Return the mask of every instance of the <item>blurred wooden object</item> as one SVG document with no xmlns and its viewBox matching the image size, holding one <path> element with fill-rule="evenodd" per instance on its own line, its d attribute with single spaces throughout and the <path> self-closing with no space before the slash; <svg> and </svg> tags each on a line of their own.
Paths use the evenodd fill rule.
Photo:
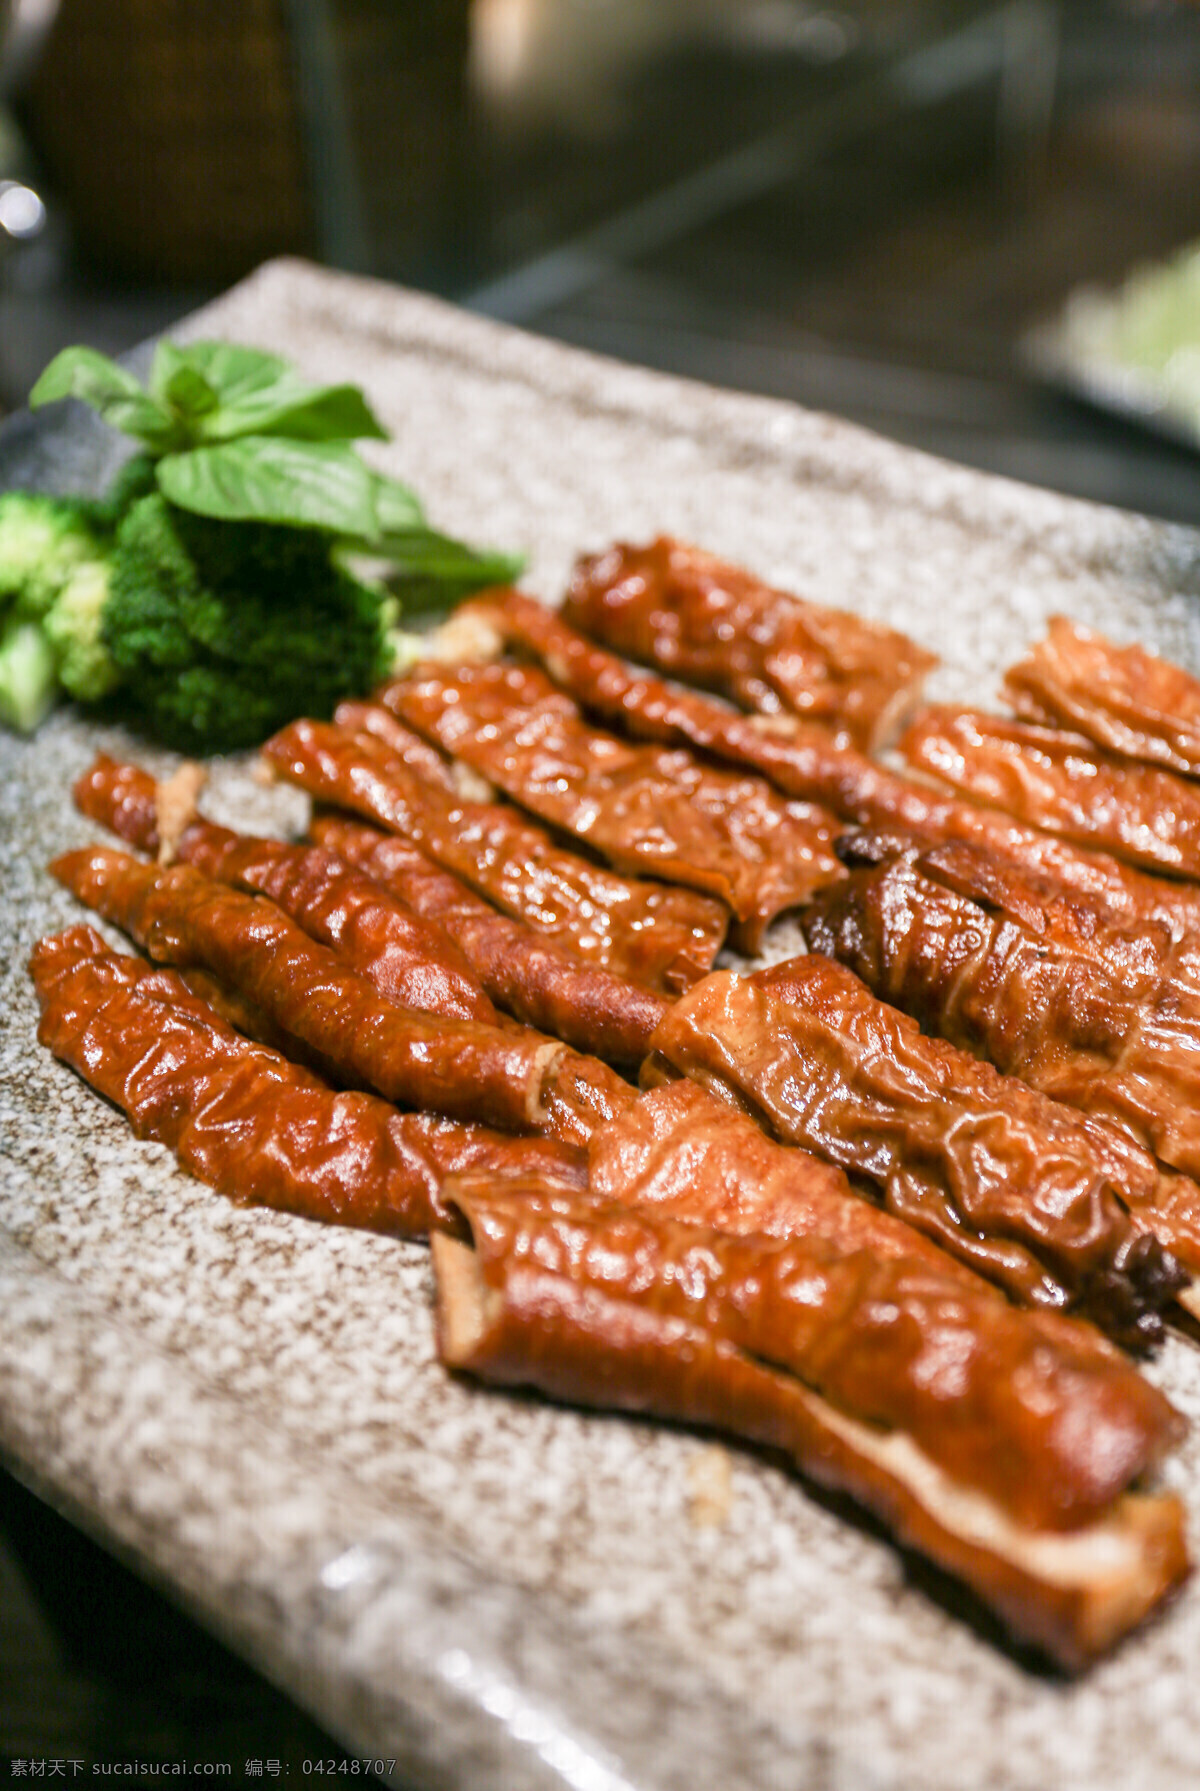
<svg viewBox="0 0 1200 1791">
<path fill-rule="evenodd" d="M 61 0 L 61 12 L 28 92 L 25 110 L 31 135 L 71 217 L 79 243 L 92 260 L 121 275 L 223 285 L 270 255 L 295 251 L 361 270 L 415 277 L 453 227 L 462 166 L 470 0 L 240 0 L 229 6 L 207 0 Z"/>
<path fill-rule="evenodd" d="M 296 86 L 280 0 L 237 0 L 237 5 L 212 5 L 210 0 L 65 0 L 26 95 L 24 111 L 32 139 L 69 210 L 78 242 L 94 261 L 115 272 L 140 278 L 216 284 L 232 280 L 272 253 L 313 251 L 316 246 Z"/>
</svg>

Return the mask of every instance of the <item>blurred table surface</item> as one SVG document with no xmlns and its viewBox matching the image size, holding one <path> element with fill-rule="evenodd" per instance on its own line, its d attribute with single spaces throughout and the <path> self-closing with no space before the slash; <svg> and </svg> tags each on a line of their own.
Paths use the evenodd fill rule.
<svg viewBox="0 0 1200 1791">
<path fill-rule="evenodd" d="M 524 259 L 480 253 L 441 289 L 574 344 L 720 384 L 783 396 L 852 418 L 895 438 L 966 463 L 1078 495 L 1200 525 L 1200 457 L 1043 387 L 1023 370 L 1016 348 L 1023 329 L 1057 306 L 1080 277 L 1114 281 L 1138 261 L 1200 234 L 1200 24 L 1193 10 L 1149 36 L 1121 38 L 1114 8 L 1098 8 L 1087 32 L 1068 6 L 1049 152 L 1033 167 L 1006 168 L 995 156 L 995 100 L 974 92 L 830 139 L 797 168 L 729 206 L 673 223 L 668 191 L 654 232 L 609 231 L 607 252 L 582 283 L 546 281 L 545 242 Z M 0 1759 L 229 1759 L 237 1779 L 250 1761 L 292 1763 L 341 1752 L 304 1714 L 9 1477 L 0 1473 Z M 69 271 L 60 282 L 0 278 L 0 396 L 17 403 L 50 353 L 72 339 L 118 351 L 164 327 L 204 294 L 122 290 Z M 495 219 L 518 211 L 525 172 L 492 168 L 486 197 Z M 681 79 L 719 78 L 690 64 Z M 516 271 L 525 281 L 505 288 L 496 276 Z"/>
</svg>

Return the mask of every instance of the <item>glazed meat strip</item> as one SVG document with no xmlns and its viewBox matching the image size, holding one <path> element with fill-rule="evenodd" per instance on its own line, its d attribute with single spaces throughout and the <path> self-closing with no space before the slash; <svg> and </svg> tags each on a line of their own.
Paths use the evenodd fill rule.
<svg viewBox="0 0 1200 1791">
<path fill-rule="evenodd" d="M 183 863 L 160 870 L 116 852 L 99 848 L 68 853 L 51 865 L 52 874 L 86 904 L 128 933 L 153 959 L 178 965 L 200 965 L 256 1003 L 282 1031 L 318 1053 L 348 1084 L 364 1086 L 406 1106 L 519 1132 L 540 1131 L 570 1143 L 582 1143 L 599 1118 L 610 1117 L 633 1093 L 609 1067 L 524 1029 L 501 1030 L 478 1021 L 438 1016 L 398 1007 L 330 950 L 313 942 L 271 902 L 220 886 Z"/>
<path fill-rule="evenodd" d="M 423 1115 L 399 1114 L 389 1103 L 367 1093 L 335 1091 L 308 1071 L 235 1032 L 172 971 L 111 950 L 91 927 L 79 926 L 37 944 L 30 967 L 41 1009 L 39 1040 L 128 1116 L 137 1135 L 169 1145 L 186 1169 L 227 1196 L 321 1220 L 415 1238 L 455 1220 L 441 1201 L 441 1186 L 449 1174 L 477 1171 L 499 1178 L 525 1172 L 585 1186 L 586 1162 L 582 1152 L 541 1139 L 520 1139 Z"/>
<path fill-rule="evenodd" d="M 679 1072 L 736 1102 L 778 1136 L 879 1185 L 887 1208 L 1026 1304 L 1077 1308 L 1124 1341 L 1145 1347 L 1161 1337 L 1161 1308 L 1187 1283 L 1186 1273 L 1154 1237 L 1135 1226 L 1075 1116 L 941 1041 L 924 1037 L 912 1020 L 875 999 L 857 978 L 827 958 L 798 958 L 748 979 L 716 973 L 682 998 L 656 1033 L 647 1078 Z"/>
<path fill-rule="evenodd" d="M 976 1283 L 976 1274 L 909 1224 L 860 1195 L 842 1170 L 798 1147 L 778 1144 L 750 1119 L 687 1078 L 657 1086 L 615 1120 L 595 1130 L 589 1142 L 589 1187 L 598 1197 L 652 1207 L 673 1216 L 737 1233 L 753 1230 L 782 1237 L 817 1233 L 844 1248 L 866 1249 L 883 1256 L 925 1254 L 946 1274 L 956 1273 Z M 1175 1254 L 1174 1235 L 1181 1236 L 1180 1258 L 1188 1268 L 1200 1267 L 1200 1193 L 1187 1178 L 1161 1170 L 1153 1158 L 1119 1131 L 1063 1109 L 1056 1109 L 1046 1151 L 1053 1150 L 1067 1120 L 1075 1129 L 1068 1148 L 1093 1162 L 1095 1171 L 1135 1207 L 1153 1207 L 1155 1233 Z M 1195 1313 L 1198 1305 L 1191 1286 L 1176 1296 Z"/>
<path fill-rule="evenodd" d="M 430 656 L 444 662 L 443 631 L 451 644 L 462 639 L 461 624 L 469 622 L 480 662 L 500 657 L 506 648 L 536 658 L 552 680 L 584 709 L 637 739 L 690 747 L 705 755 L 762 774 L 785 795 L 816 800 L 840 815 L 850 815 L 861 803 L 882 802 L 901 783 L 854 749 L 837 744 L 825 729 L 788 715 L 747 715 L 718 699 L 679 685 L 630 664 L 571 627 L 558 612 L 512 588 L 497 588 L 461 605 L 447 628 L 430 636 Z M 927 806 L 931 792 L 913 784 L 916 799 Z"/>
<path fill-rule="evenodd" d="M 568 1189 L 538 1187 L 533 1177 L 494 1190 L 477 1175 L 454 1179 L 445 1196 L 466 1211 L 477 1247 L 510 1274 L 573 1283 L 577 1299 L 610 1297 L 789 1372 L 850 1416 L 906 1434 L 958 1484 L 991 1497 L 1015 1520 L 1039 1529 L 1065 1532 L 1092 1521 L 1134 1480 L 1156 1466 L 1183 1428 L 1165 1397 L 1088 1327 L 1060 1315 L 1017 1311 L 982 1281 L 943 1272 L 923 1256 L 877 1256 L 867 1249 L 842 1248 L 819 1234 L 786 1238 L 728 1232 Z M 515 1234 L 527 1239 L 528 1263 L 512 1248 Z"/>
<path fill-rule="evenodd" d="M 717 896 L 733 910 L 742 947 L 755 951 L 769 922 L 842 872 L 832 848 L 835 818 L 813 805 L 785 799 L 761 778 L 706 767 L 687 751 L 631 744 L 587 725 L 574 702 L 533 666 L 469 665 L 453 668 L 430 664 L 382 688 L 379 698 L 407 723 L 498 785 L 507 795 L 556 828 L 575 835 L 617 869 L 647 873 Z"/>
<path fill-rule="evenodd" d="M 1154 1235 L 1186 1277 L 1200 1275 L 1200 1187 L 1187 1175 L 1165 1166 L 1133 1134 L 1006 1073 L 994 1078 L 984 1061 L 976 1060 L 976 1086 L 985 1101 L 990 1087 L 996 1089 L 1013 1112 L 1041 1134 L 1042 1163 L 1066 1155 L 1097 1177 L 1129 1211 L 1136 1229 Z M 811 971 L 801 959 L 760 972 L 756 979 L 786 999 L 802 1003 L 809 998 Z M 1200 1288 L 1193 1282 L 1181 1286 L 1176 1275 L 1175 1299 L 1200 1316 Z M 957 1072 L 966 1082 L 972 1066 L 959 1055 Z M 938 850 L 963 853 L 962 847 Z"/>
<path fill-rule="evenodd" d="M 745 717 L 696 692 L 684 690 L 628 664 L 580 635 L 543 606 L 515 592 L 502 589 L 474 600 L 457 613 L 476 617 L 484 646 L 495 653 L 506 643 L 539 658 L 550 673 L 582 706 L 642 738 L 688 745 L 711 756 L 758 771 L 785 794 L 813 801 L 861 827 L 898 829 L 932 844 L 944 840 L 972 843 L 1005 860 L 1015 873 L 1036 878 L 1131 930 L 1153 923 L 1169 926 L 1176 937 L 1200 929 L 1200 900 L 1195 890 L 1139 871 L 1102 852 L 1087 850 L 1017 821 L 1002 811 L 965 801 L 929 784 L 898 774 L 833 739 L 822 729 L 787 717 Z M 606 621 L 602 613 L 592 619 L 600 630 Z"/>
<path fill-rule="evenodd" d="M 980 1283 L 974 1295 L 921 1260 L 877 1257 L 823 1240 L 738 1236 L 558 1189 L 532 1178 L 505 1186 L 473 1176 L 454 1179 L 446 1193 L 465 1215 L 472 1242 L 435 1235 L 439 1351 L 446 1364 L 502 1385 L 533 1386 L 558 1399 L 708 1425 L 784 1452 L 820 1485 L 850 1494 L 908 1543 L 966 1579 L 1024 1639 L 1038 1642 L 1065 1665 L 1080 1666 L 1144 1616 L 1188 1571 L 1181 1505 L 1174 1498 L 1127 1492 L 1179 1434 L 1171 1408 L 1113 1350 L 1097 1356 L 1094 1332 L 1056 1315 L 1018 1313 Z"/>
<path fill-rule="evenodd" d="M 194 817 L 178 839 L 178 857 L 218 880 L 272 898 L 319 942 L 331 945 L 401 1005 L 495 1021 L 491 1000 L 523 1022 L 615 1064 L 636 1068 L 667 1005 L 660 995 L 587 964 L 497 911 L 413 846 L 341 816 L 318 817 L 311 831 L 320 851 L 253 840 Z M 118 765 L 102 755 L 76 784 L 76 803 L 84 813 L 149 853 L 157 850 L 156 789 L 152 777 L 135 767 Z M 420 921 L 427 922 L 428 941 L 420 939 Z"/>
<path fill-rule="evenodd" d="M 1200 1170 L 1200 1002 L 1195 991 L 1160 976 L 1152 957 L 1116 968 L 1058 911 L 1048 906 L 1040 924 L 995 907 L 981 878 L 978 901 L 970 894 L 970 856 L 962 851 L 912 849 L 870 864 L 879 854 L 868 840 L 863 849 L 869 866 L 854 872 L 836 898 L 814 903 L 804 918 L 809 946 L 844 962 L 884 999 L 893 1002 L 927 1027 L 1062 1102 L 1118 1127 L 1166 1163 L 1194 1178 Z"/>
<path fill-rule="evenodd" d="M 527 926 L 495 910 L 464 884 L 405 841 L 336 814 L 316 816 L 311 831 L 317 842 L 356 866 L 418 913 L 437 920 L 454 940 L 497 1005 L 523 1022 L 617 1065 L 636 1068 L 645 1056 L 651 1034 L 670 1005 L 661 995 L 584 962 L 554 942 L 541 939 Z"/>
<path fill-rule="evenodd" d="M 268 897 L 319 943 L 333 948 L 388 998 L 407 1008 L 496 1024 L 496 1011 L 467 959 L 441 926 L 417 915 L 393 895 L 331 851 L 243 835 L 195 816 L 185 827 L 177 843 L 176 856 L 210 878 L 243 891 Z M 156 785 L 150 776 L 136 767 L 117 765 L 102 756 L 75 784 L 75 802 L 84 814 L 116 832 L 129 843 L 149 853 L 157 852 Z"/>
<path fill-rule="evenodd" d="M 905 854 L 919 853 L 936 866 L 939 882 L 1038 935 L 1058 940 L 1066 949 L 1099 959 L 1133 991 L 1174 991 L 1174 997 L 1186 1007 L 1200 1000 L 1200 934 L 1185 932 L 1177 936 L 1159 920 L 1128 921 L 1117 918 L 1105 903 L 1083 898 L 1049 878 L 1025 870 L 1011 859 L 967 843 L 953 842 L 923 847 L 902 831 L 853 830 L 838 841 L 839 855 L 850 868 L 879 864 Z"/>
<path fill-rule="evenodd" d="M 680 1078 L 650 1089 L 623 1113 L 594 1131 L 588 1143 L 588 1186 L 596 1198 L 632 1205 L 733 1234 L 756 1232 L 780 1238 L 818 1236 L 844 1250 L 870 1251 L 881 1258 L 921 1259 L 941 1276 L 964 1281 L 977 1293 L 982 1284 L 974 1272 L 854 1187 L 842 1168 L 801 1148 L 778 1143 L 746 1115 L 690 1079 Z"/>
<path fill-rule="evenodd" d="M 494 801 L 496 792 L 490 784 L 463 763 L 449 760 L 420 736 L 405 726 L 381 704 L 363 700 L 347 700 L 337 705 L 333 722 L 346 732 L 377 738 L 421 780 L 464 800 L 482 802 Z M 453 638 L 454 618 L 441 631 L 448 638 Z"/>
<path fill-rule="evenodd" d="M 762 583 L 745 571 L 671 538 L 661 537 L 644 548 L 620 544 L 578 563 L 564 603 L 564 617 L 575 627 L 606 640 L 630 658 L 659 667 L 669 675 L 723 693 L 749 709 L 768 714 L 793 713 L 822 724 L 847 743 L 869 750 L 884 742 L 913 706 L 924 678 L 937 659 L 902 634 L 844 611 L 820 607 Z"/>
<path fill-rule="evenodd" d="M 1156 872 L 1194 878 L 1200 876 L 1200 785 L 1164 770 L 1136 763 L 1103 750 L 1081 736 L 975 712 L 942 707 L 923 710 L 899 742 L 899 751 L 911 765 L 973 798 L 1080 844 L 1098 845 L 1118 857 Z"/>
<path fill-rule="evenodd" d="M 625 878 L 557 845 L 546 831 L 505 805 L 463 801 L 420 781 L 380 740 L 313 721 L 298 721 L 267 741 L 262 753 L 274 770 L 321 802 L 353 812 L 406 839 L 502 910 L 595 965 L 665 992 L 685 987 L 709 969 L 728 929 L 729 911 L 713 899 L 656 882 Z"/>
<path fill-rule="evenodd" d="M 1006 674 L 1004 692 L 1018 714 L 1032 722 L 1074 729 L 1110 751 L 1190 775 L 1200 774 L 1200 680 L 1136 645 L 1118 647 L 1103 636 L 1060 615 L 1050 620 L 1048 636 Z"/>
</svg>

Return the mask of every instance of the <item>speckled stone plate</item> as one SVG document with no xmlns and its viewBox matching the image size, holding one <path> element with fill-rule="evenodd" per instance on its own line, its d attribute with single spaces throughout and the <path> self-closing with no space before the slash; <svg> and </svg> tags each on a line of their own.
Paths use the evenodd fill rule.
<svg viewBox="0 0 1200 1791">
<path fill-rule="evenodd" d="M 433 1359 L 429 1258 L 423 1249 L 234 1206 L 187 1177 L 38 1047 L 25 959 L 36 936 L 80 917 L 43 871 L 50 855 L 91 837 L 69 804 L 69 783 L 97 748 L 129 745 L 63 711 L 29 744 L 0 740 L 0 846 L 4 869 L 0 1068 L 0 1450 L 15 1472 L 207 1620 L 359 1754 L 396 1758 L 415 1783 L 471 1791 L 761 1791 L 1189 1788 L 1200 1780 L 1200 1590 L 1194 1590 L 1080 1683 L 1052 1679 L 1013 1653 L 952 1588 L 767 1458 L 677 1430 L 559 1409 L 450 1380 Z M 283 351 L 321 379 L 359 381 L 394 434 L 379 461 L 416 482 L 441 527 L 530 552 L 529 588 L 553 598 L 576 552 L 665 530 L 692 538 L 790 586 L 905 627 L 944 656 L 934 694 L 988 701 L 1002 667 L 1060 610 L 1200 667 L 1200 536 L 955 469 L 785 404 L 734 396 L 591 358 L 378 285 L 278 262 L 185 325 Z M 87 486 L 102 477 L 110 447 L 85 417 L 15 422 L 0 437 L 0 482 Z M 214 768 L 213 814 L 250 827 L 296 828 L 304 805 L 231 759 Z M 1151 1370 L 1189 1415 L 1200 1419 L 1200 1357 L 1176 1337 Z M 1170 1473 L 1200 1512 L 1200 1423 Z"/>
</svg>

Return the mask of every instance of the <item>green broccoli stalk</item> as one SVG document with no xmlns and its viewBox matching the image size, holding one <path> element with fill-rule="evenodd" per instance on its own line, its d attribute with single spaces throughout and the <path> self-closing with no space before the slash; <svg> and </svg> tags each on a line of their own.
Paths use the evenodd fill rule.
<svg viewBox="0 0 1200 1791">
<path fill-rule="evenodd" d="M 94 507 L 86 502 L 19 491 L 0 492 L 0 609 L 16 607 L 24 618 L 37 619 L 46 614 L 73 571 L 83 563 L 103 556 L 102 538 L 93 525 Z"/>
<path fill-rule="evenodd" d="M 117 529 L 110 586 L 102 615 L 101 639 L 121 677 L 125 697 L 145 726 L 168 745 L 192 754 L 250 747 L 300 713 L 328 716 L 342 696 L 367 690 L 389 670 L 393 655 L 389 627 L 395 608 L 384 589 L 355 578 L 335 562 L 329 537 L 316 531 L 268 524 L 218 521 L 180 510 L 155 493 L 134 503 Z"/>
<path fill-rule="evenodd" d="M 75 568 L 42 621 L 42 629 L 54 655 L 59 682 L 69 695 L 83 702 L 95 702 L 111 693 L 120 681 L 120 671 L 102 641 L 103 612 L 109 593 L 113 569 L 110 558 L 86 561 Z"/>
<path fill-rule="evenodd" d="M 85 501 L 12 491 L 0 495 L 0 612 L 3 616 L 3 633 L 0 637 L 0 722 L 24 732 L 33 731 L 53 705 L 60 688 L 88 700 L 106 694 L 116 682 L 116 672 L 100 639 L 100 612 L 107 593 L 109 532 L 103 525 L 101 507 Z"/>
<path fill-rule="evenodd" d="M 54 653 L 37 622 L 10 616 L 0 628 L 0 724 L 24 733 L 32 732 L 54 705 L 59 689 Z"/>
</svg>

